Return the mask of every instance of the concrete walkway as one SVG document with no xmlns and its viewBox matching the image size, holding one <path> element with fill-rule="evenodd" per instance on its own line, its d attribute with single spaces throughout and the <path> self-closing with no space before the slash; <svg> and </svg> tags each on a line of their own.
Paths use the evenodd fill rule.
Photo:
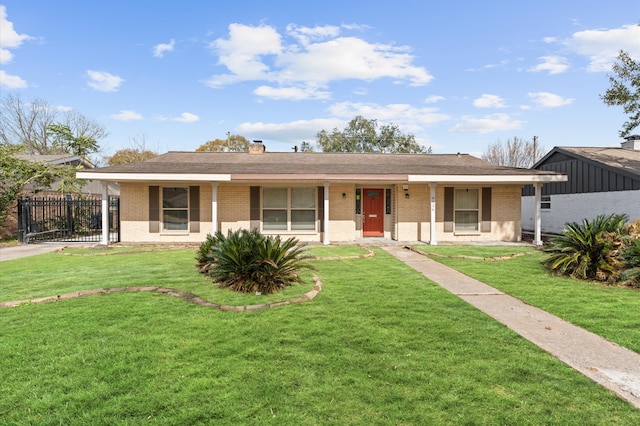
<svg viewBox="0 0 640 426">
<path fill-rule="evenodd" d="M 70 245 L 70 243 L 51 242 L 51 243 L 26 244 L 4 247 L 0 247 L 0 261 L 4 261 L 46 253 L 53 252 Z"/>
<path fill-rule="evenodd" d="M 506 326 L 581 373 L 629 402 L 640 410 L 640 355 L 535 307 L 526 304 L 521 301 L 483 283 L 439 263 L 423 255 L 400 246 L 387 246 L 382 248 L 439 285 Z"/>
</svg>

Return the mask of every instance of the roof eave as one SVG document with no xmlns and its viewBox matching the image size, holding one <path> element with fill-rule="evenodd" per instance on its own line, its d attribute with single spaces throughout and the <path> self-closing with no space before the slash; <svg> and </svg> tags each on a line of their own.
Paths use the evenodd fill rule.
<svg viewBox="0 0 640 426">
<path fill-rule="evenodd" d="M 557 174 L 551 175 L 408 175 L 408 182 L 455 183 L 471 182 L 478 183 L 495 183 L 524 184 L 543 183 L 564 182 L 568 180 L 567 175 Z"/>
</svg>

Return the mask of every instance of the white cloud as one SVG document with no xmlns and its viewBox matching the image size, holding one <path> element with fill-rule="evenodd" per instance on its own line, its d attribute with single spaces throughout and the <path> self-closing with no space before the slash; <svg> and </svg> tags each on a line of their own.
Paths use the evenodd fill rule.
<svg viewBox="0 0 640 426">
<path fill-rule="evenodd" d="M 330 106 L 329 111 L 331 115 L 343 119 L 345 124 L 356 116 L 361 116 L 368 119 L 375 118 L 380 126 L 381 125 L 393 123 L 399 126 L 400 130 L 406 133 L 420 133 L 432 125 L 449 120 L 450 116 L 440 112 L 438 108 L 430 107 L 418 107 L 408 104 L 391 104 L 381 105 L 373 103 L 341 102 Z"/>
<path fill-rule="evenodd" d="M 308 45 L 310 42 L 333 38 L 337 37 L 340 32 L 340 28 L 336 26 L 317 26 L 313 28 L 296 26 L 295 24 L 289 24 L 286 28 L 287 33 L 298 40 L 303 45 Z"/>
<path fill-rule="evenodd" d="M 461 121 L 448 131 L 452 133 L 473 133 L 484 134 L 497 131 L 511 130 L 520 128 L 523 122 L 515 119 L 508 114 L 500 113 L 480 117 L 467 115 L 461 117 Z"/>
<path fill-rule="evenodd" d="M 6 12 L 6 6 L 0 5 L 0 63 L 7 63 L 13 58 L 13 54 L 7 49 L 14 49 L 19 47 L 24 41 L 33 38 L 25 34 L 20 34 L 15 31 L 12 22 L 8 20 L 7 10 Z"/>
<path fill-rule="evenodd" d="M 534 93 L 528 93 L 528 95 L 537 106 L 544 108 L 554 108 L 563 106 L 571 104 L 576 99 L 562 97 L 562 96 L 547 92 L 538 92 Z"/>
<path fill-rule="evenodd" d="M 172 121 L 186 123 L 190 123 L 194 122 L 199 121 L 200 117 L 196 115 L 188 112 L 183 112 L 179 117 L 171 118 L 170 120 Z"/>
<path fill-rule="evenodd" d="M 330 131 L 335 128 L 342 128 L 346 125 L 346 121 L 338 118 L 329 118 L 325 119 L 299 120 L 281 123 L 246 122 L 239 125 L 236 130 L 250 139 L 254 138 L 259 139 L 276 140 L 281 142 L 294 143 L 299 143 L 303 141 L 314 142 L 318 131 L 323 129 Z"/>
<path fill-rule="evenodd" d="M 162 43 L 158 44 L 154 47 L 154 51 L 153 56 L 156 57 L 161 58 L 163 57 L 165 53 L 173 51 L 175 46 L 175 40 L 171 39 L 169 43 Z"/>
<path fill-rule="evenodd" d="M 631 57 L 637 60 L 640 59 L 640 25 L 634 24 L 629 24 L 619 28 L 604 30 L 587 30 L 574 33 L 571 38 L 563 43 L 572 51 L 589 59 L 589 63 L 587 70 L 593 72 L 606 72 L 610 71 L 612 65 L 620 50 L 623 50 L 629 53 Z"/>
<path fill-rule="evenodd" d="M 242 81 L 268 81 L 286 90 L 267 89 L 263 86 L 257 91 L 259 95 L 281 99 L 288 91 L 296 99 L 305 94 L 312 99 L 327 98 L 329 94 L 319 90 L 326 89 L 331 82 L 350 79 L 369 81 L 386 78 L 416 86 L 426 85 L 433 78 L 424 67 L 413 66 L 414 58 L 407 47 L 399 47 L 392 44 L 374 44 L 357 37 L 339 37 L 340 27 L 329 26 L 309 28 L 289 25 L 284 37 L 273 27 L 264 25 L 255 27 L 239 24 L 230 24 L 228 38 L 220 38 L 209 44 L 219 59 L 219 64 L 226 67 L 230 73 L 215 75 L 206 81 L 207 85 L 214 88 Z"/>
<path fill-rule="evenodd" d="M 32 38 L 31 36 L 24 34 L 20 34 L 14 30 L 13 23 L 9 21 L 5 5 L 0 5 L 0 64 L 5 64 L 10 62 L 13 58 L 13 53 L 8 49 L 14 49 L 19 47 L 23 42 Z M 0 86 L 9 89 L 27 88 L 28 84 L 25 80 L 18 76 L 9 74 L 4 70 L 0 70 Z"/>
<path fill-rule="evenodd" d="M 376 117 L 379 125 L 392 123 L 397 124 L 402 132 L 409 133 L 415 133 L 419 132 L 429 125 L 450 119 L 447 115 L 439 113 L 436 108 L 416 108 L 407 104 L 394 104 L 384 105 L 345 102 L 332 105 L 329 109 L 330 118 L 306 120 L 299 120 L 282 123 L 246 122 L 234 129 L 249 138 L 263 139 L 291 143 L 298 143 L 302 141 L 315 142 L 318 131 L 322 130 L 331 131 L 335 128 L 342 130 L 354 116 L 360 115 L 367 117 Z M 415 137 L 418 142 L 426 144 L 426 140 Z"/>
<path fill-rule="evenodd" d="M 20 77 L 8 74 L 4 70 L 0 70 L 0 86 L 8 89 L 12 89 L 27 88 L 27 82 Z"/>
<path fill-rule="evenodd" d="M 260 86 L 253 91 L 256 95 L 272 99 L 304 100 L 309 99 L 314 99 L 318 100 L 329 99 L 331 95 L 330 92 L 318 90 L 312 87 L 282 87 Z"/>
<path fill-rule="evenodd" d="M 121 110 L 120 113 L 111 115 L 110 118 L 115 119 L 113 120 L 123 121 L 142 120 L 143 116 L 140 114 L 132 110 Z"/>
<path fill-rule="evenodd" d="M 529 71 L 537 72 L 544 71 L 548 71 L 549 75 L 564 73 L 569 67 L 566 57 L 556 56 L 543 56 L 538 58 L 541 62 L 541 63 L 529 69 Z"/>
<path fill-rule="evenodd" d="M 484 94 L 479 98 L 474 100 L 473 105 L 478 108 L 503 108 L 506 106 L 503 98 L 496 95 Z"/>
<path fill-rule="evenodd" d="M 445 97 L 437 95 L 434 95 L 430 96 L 425 99 L 425 103 L 436 103 L 445 100 Z"/>
<path fill-rule="evenodd" d="M 88 70 L 87 75 L 90 80 L 88 83 L 89 87 L 94 89 L 100 91 L 108 92 L 117 91 L 120 86 L 124 80 L 120 77 L 103 71 L 98 71 Z"/>
</svg>

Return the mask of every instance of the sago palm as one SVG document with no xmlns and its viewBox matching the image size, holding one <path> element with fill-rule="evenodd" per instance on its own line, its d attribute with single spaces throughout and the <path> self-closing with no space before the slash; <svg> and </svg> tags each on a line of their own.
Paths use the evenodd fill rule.
<svg viewBox="0 0 640 426">
<path fill-rule="evenodd" d="M 544 265 L 555 272 L 583 279 L 595 279 L 601 281 L 611 281 L 615 279 L 620 269 L 621 262 L 618 256 L 620 250 L 623 246 L 628 216 L 624 214 L 613 214 L 609 215 L 600 215 L 591 221 L 585 219 L 580 223 L 574 222 L 567 224 L 563 234 L 550 240 L 550 245 L 544 250 L 550 253 L 549 257 L 543 261 Z"/>
<path fill-rule="evenodd" d="M 634 239 L 630 239 L 628 244 L 622 251 L 620 256 L 625 267 L 627 268 L 621 274 L 620 279 L 623 284 L 635 287 L 640 287 L 640 238 L 636 238 Z"/>
<path fill-rule="evenodd" d="M 229 231 L 226 236 L 220 232 L 208 237 L 199 250 L 197 259 L 203 263 L 200 270 L 208 275 L 222 288 L 227 288 L 244 293 L 259 292 L 270 294 L 294 283 L 302 283 L 299 272 L 303 268 L 316 269 L 304 260 L 309 257 L 304 254 L 305 248 L 298 246 L 298 240 L 291 238 L 283 241 L 280 236 L 263 236 L 259 230 L 247 230 Z"/>
</svg>

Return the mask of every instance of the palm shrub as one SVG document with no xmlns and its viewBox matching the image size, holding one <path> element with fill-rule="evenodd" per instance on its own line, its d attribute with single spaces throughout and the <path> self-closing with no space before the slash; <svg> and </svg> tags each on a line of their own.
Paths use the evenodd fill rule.
<svg viewBox="0 0 640 426">
<path fill-rule="evenodd" d="M 624 214 L 611 214 L 609 215 L 600 215 L 591 221 L 585 219 L 580 223 L 574 222 L 568 223 L 562 235 L 552 238 L 549 246 L 544 250 L 551 255 L 543 261 L 544 265 L 551 270 L 561 274 L 565 274 L 577 278 L 612 282 L 616 280 L 623 266 L 619 254 L 624 245 L 627 232 L 626 223 L 629 217 Z"/>
<path fill-rule="evenodd" d="M 620 257 L 626 269 L 620 274 L 620 280 L 623 284 L 640 288 L 640 237 L 636 238 L 630 238 L 627 246 L 622 251 Z"/>
<path fill-rule="evenodd" d="M 310 264 L 304 261 L 312 256 L 306 256 L 304 247 L 298 245 L 298 240 L 291 238 L 283 241 L 280 236 L 264 236 L 257 229 L 249 230 L 245 230 L 229 231 L 226 236 L 219 231 L 213 236 L 209 235 L 198 251 L 197 259 L 202 263 L 200 270 L 209 276 L 221 287 L 244 293 L 260 292 L 264 294 L 271 294 L 295 283 L 304 283 L 298 272 L 303 268 L 316 269 Z"/>
<path fill-rule="evenodd" d="M 210 234 L 208 234 L 204 242 L 200 244 L 196 254 L 197 267 L 199 268 L 200 272 L 205 272 L 206 268 L 210 265 L 213 258 L 212 251 L 214 246 L 218 243 L 218 239 Z"/>
</svg>

